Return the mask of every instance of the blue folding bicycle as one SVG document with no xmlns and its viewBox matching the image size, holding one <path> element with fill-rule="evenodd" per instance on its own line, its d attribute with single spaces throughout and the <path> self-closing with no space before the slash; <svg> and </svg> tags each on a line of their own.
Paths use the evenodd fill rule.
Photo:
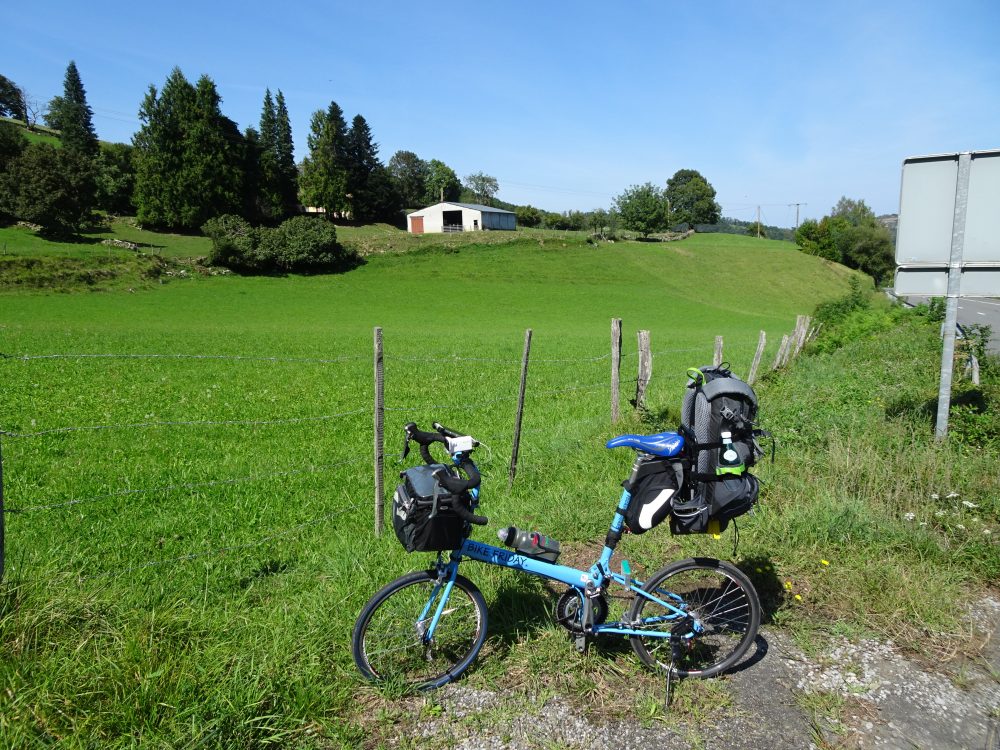
<svg viewBox="0 0 1000 750">
<path fill-rule="evenodd" d="M 438 688 L 458 678 L 473 662 L 487 637 L 487 607 L 481 591 L 457 570 L 465 559 L 525 572 L 567 585 L 555 608 L 555 619 L 574 636 L 578 650 L 585 650 L 590 640 L 599 635 L 626 636 L 642 663 L 668 677 L 713 677 L 735 666 L 753 644 L 760 624 L 761 606 L 751 580 L 732 564 L 711 558 L 691 558 L 670 563 L 642 582 L 633 578 L 627 561 L 622 561 L 621 572 L 611 570 L 610 561 L 621 536 L 636 480 L 652 462 L 667 463 L 684 457 L 685 437 L 672 431 L 650 435 L 623 435 L 608 442 L 607 447 L 631 447 L 637 456 L 617 507 L 599 559 L 586 571 L 557 564 L 552 555 L 533 555 L 469 539 L 473 525 L 485 525 L 488 519 L 475 513 L 479 500 L 480 474 L 470 455 L 478 444 L 473 438 L 434 423 L 435 432 L 422 432 L 412 422 L 405 427 L 407 442 L 414 440 L 439 487 L 429 500 L 433 518 L 457 519 L 456 531 L 415 548 L 438 550 L 436 563 L 428 570 L 409 573 L 387 584 L 370 599 L 357 618 L 352 639 L 353 658 L 364 677 L 372 681 L 402 683 L 421 689 Z M 611 586 L 620 586 L 632 599 L 620 621 L 608 622 L 607 592 Z M 446 445 L 452 464 L 466 474 L 465 479 L 453 468 L 434 463 L 428 447 L 434 443 Z"/>
</svg>

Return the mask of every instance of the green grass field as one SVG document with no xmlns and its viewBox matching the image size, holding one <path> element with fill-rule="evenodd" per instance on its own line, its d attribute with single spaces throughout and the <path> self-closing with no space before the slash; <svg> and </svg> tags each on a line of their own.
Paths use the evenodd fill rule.
<svg viewBox="0 0 1000 750">
<path fill-rule="evenodd" d="M 397 703 L 358 681 L 348 650 L 353 619 L 369 596 L 391 578 L 426 563 L 423 555 L 406 556 L 391 533 L 378 539 L 372 533 L 372 329 L 384 328 L 388 486 L 391 492 L 403 423 L 439 421 L 471 432 L 488 445 L 477 454 L 485 478 L 482 510 L 492 520 L 482 539 L 509 524 L 539 528 L 563 541 L 569 564 L 595 557 L 632 457 L 602 447 L 617 432 L 675 427 L 688 366 L 710 363 L 715 335 L 725 336 L 725 358 L 745 374 L 761 329 L 768 331 L 767 363 L 797 315 L 844 291 L 850 272 L 779 243 L 725 235 L 696 236 L 682 242 L 587 245 L 580 237 L 522 236 L 501 244 L 441 245 L 369 255 L 367 264 L 345 275 L 283 278 L 173 277 L 131 293 L 8 293 L 1 296 L 0 369 L 5 383 L 1 426 L 4 486 L 7 514 L 7 570 L 0 597 L 0 746 L 329 747 L 378 746 L 392 737 Z M 877 448 L 846 431 L 835 408 L 814 416 L 798 408 L 810 383 L 787 390 L 781 377 L 761 389 L 768 426 L 793 432 L 796 453 L 761 472 L 773 485 L 774 507 L 744 529 L 740 558 L 768 589 L 774 618 L 806 628 L 811 620 L 791 602 L 778 606 L 783 576 L 805 588 L 816 556 L 830 557 L 851 539 L 789 541 L 816 517 L 786 523 L 786 514 L 815 489 L 808 478 L 834 464 L 838 471 Z M 556 675 L 548 686 L 582 696 L 607 684 L 622 697 L 608 710 L 634 710 L 659 684 L 620 649 L 579 658 L 547 617 L 553 594 L 539 582 L 488 569 L 469 569 L 490 603 L 491 635 L 469 681 L 529 692 L 541 667 Z M 611 317 L 624 318 L 624 381 L 635 377 L 635 331 L 651 330 L 654 365 L 647 413 L 609 425 L 609 334 Z M 731 540 L 673 539 L 661 531 L 626 540 L 622 549 L 640 573 L 686 552 L 729 557 Z M 506 481 L 524 330 L 534 329 L 519 477 L 510 491 Z M 965 590 L 948 556 L 938 590 L 959 595 Z M 827 492 L 818 513 L 832 529 L 844 495 Z M 894 518 L 890 527 L 910 560 L 908 531 Z M 884 408 L 865 408 L 861 428 L 885 419 Z M 860 562 L 831 573 L 846 582 Z M 797 472 L 803 440 L 811 463 Z M 804 432 L 811 423 L 822 433 L 814 441 Z M 826 617 L 825 598 L 813 610 Z M 923 550 L 936 543 L 928 530 Z"/>
</svg>

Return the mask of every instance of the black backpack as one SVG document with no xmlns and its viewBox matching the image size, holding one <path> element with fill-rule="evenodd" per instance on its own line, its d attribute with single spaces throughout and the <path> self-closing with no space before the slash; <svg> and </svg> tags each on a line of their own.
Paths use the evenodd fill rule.
<svg viewBox="0 0 1000 750">
<path fill-rule="evenodd" d="M 685 438 L 690 465 L 683 492 L 678 494 L 671 511 L 671 531 L 678 534 L 725 530 L 730 520 L 749 511 L 757 501 L 759 492 L 758 480 L 748 471 L 763 454 L 757 439 L 767 434 L 755 427 L 758 405 L 756 394 L 746 382 L 733 375 L 726 366 L 695 367 L 688 371 L 690 381 L 682 404 L 682 423 L 679 430 Z M 737 457 L 726 461 L 721 458 L 731 447 Z M 710 528 L 710 521 L 718 521 L 718 528 Z M 724 443 L 724 433 L 729 433 L 728 441 Z"/>
</svg>

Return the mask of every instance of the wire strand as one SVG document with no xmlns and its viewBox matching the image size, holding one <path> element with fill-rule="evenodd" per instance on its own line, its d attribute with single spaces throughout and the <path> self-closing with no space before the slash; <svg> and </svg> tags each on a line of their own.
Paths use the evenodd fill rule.
<svg viewBox="0 0 1000 750">
<path fill-rule="evenodd" d="M 199 489 L 207 487 L 231 485 L 280 477 L 285 477 L 330 471 L 337 468 L 370 460 L 366 457 L 332 464 L 265 474 L 250 475 L 226 479 L 176 484 L 152 488 L 120 490 L 105 494 L 19 508 L 4 508 L 5 514 L 20 514 L 37 511 L 64 508 L 86 503 L 117 497 L 175 491 L 185 489 Z"/>
<path fill-rule="evenodd" d="M 170 421 L 81 426 L 70 426 L 55 428 L 29 433 L 19 433 L 0 429 L 0 435 L 15 438 L 32 438 L 51 434 L 84 431 L 93 431 L 119 429 L 139 429 L 159 427 L 190 426 L 259 426 L 324 421 L 369 412 L 368 407 L 337 414 L 312 417 L 303 417 L 266 420 L 231 420 L 209 421 Z"/>
</svg>

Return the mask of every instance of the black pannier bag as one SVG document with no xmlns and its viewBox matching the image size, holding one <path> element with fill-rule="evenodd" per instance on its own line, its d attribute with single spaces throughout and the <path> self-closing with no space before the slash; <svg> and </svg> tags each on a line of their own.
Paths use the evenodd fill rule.
<svg viewBox="0 0 1000 750">
<path fill-rule="evenodd" d="M 720 533 L 726 529 L 729 521 L 750 511 L 758 499 L 759 485 L 757 478 L 751 474 L 747 473 L 740 476 L 727 477 L 716 482 L 696 484 L 693 492 L 678 495 L 673 502 L 670 523 L 671 533 L 676 534 L 705 533 Z M 712 486 L 712 500 L 707 502 L 705 487 Z M 717 527 L 709 527 L 712 521 L 719 523 Z"/>
<path fill-rule="evenodd" d="M 462 498 L 449 492 L 433 476 L 433 472 L 447 468 L 441 464 L 429 464 L 408 469 L 400 474 L 403 481 L 395 490 L 392 509 L 393 527 L 398 539 L 408 552 L 421 551 L 447 551 L 459 548 L 468 531 L 466 522 L 454 513 L 453 508 Z"/>
<path fill-rule="evenodd" d="M 670 514 L 682 481 L 682 473 L 677 462 L 657 459 L 644 460 L 639 467 L 634 484 L 628 488 L 631 494 L 631 500 L 625 512 L 625 523 L 632 534 L 642 534 L 663 522 Z"/>
</svg>

